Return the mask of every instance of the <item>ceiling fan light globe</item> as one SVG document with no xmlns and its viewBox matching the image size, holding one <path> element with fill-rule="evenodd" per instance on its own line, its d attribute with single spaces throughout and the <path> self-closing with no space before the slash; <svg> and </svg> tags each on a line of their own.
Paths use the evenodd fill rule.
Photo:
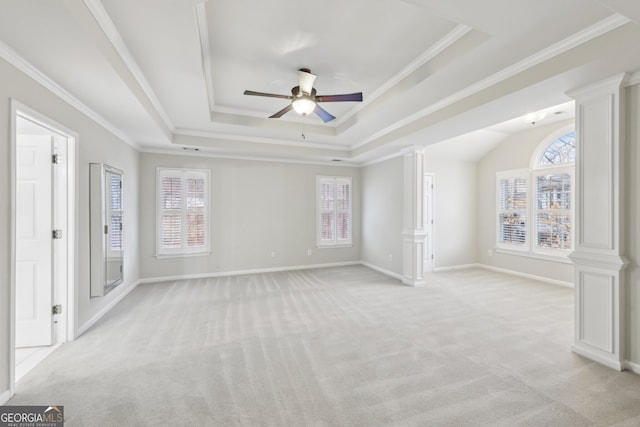
<svg viewBox="0 0 640 427">
<path fill-rule="evenodd" d="M 300 115 L 305 116 L 311 113 L 315 110 L 316 104 L 314 100 L 310 97 L 306 95 L 302 95 L 294 99 L 292 102 L 293 109 Z"/>
</svg>

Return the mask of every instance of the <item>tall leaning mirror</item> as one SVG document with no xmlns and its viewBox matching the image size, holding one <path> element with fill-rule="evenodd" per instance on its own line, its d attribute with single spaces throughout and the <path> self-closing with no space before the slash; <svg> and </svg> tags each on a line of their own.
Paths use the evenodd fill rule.
<svg viewBox="0 0 640 427">
<path fill-rule="evenodd" d="M 123 174 L 121 170 L 101 163 L 90 163 L 90 268 L 91 297 L 97 297 L 104 296 L 123 281 L 123 190 Z"/>
</svg>

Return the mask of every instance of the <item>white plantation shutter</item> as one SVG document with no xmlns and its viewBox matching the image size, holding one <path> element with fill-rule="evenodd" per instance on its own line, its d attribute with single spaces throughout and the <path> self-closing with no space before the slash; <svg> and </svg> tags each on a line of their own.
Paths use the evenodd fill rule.
<svg viewBox="0 0 640 427">
<path fill-rule="evenodd" d="M 206 253 L 209 247 L 208 226 L 208 171 L 158 168 L 158 246 L 157 251 L 158 255 L 172 255 Z"/>
<path fill-rule="evenodd" d="M 187 195 L 186 199 L 187 203 L 186 209 L 187 219 L 187 247 L 203 247 L 205 244 L 205 200 L 206 202 L 205 191 L 206 185 L 204 177 L 189 176 L 186 180 L 186 191 Z"/>
<path fill-rule="evenodd" d="M 340 242 L 351 242 L 351 180 L 347 181 L 339 178 L 336 181 L 336 239 Z"/>
<path fill-rule="evenodd" d="M 119 257 L 123 247 L 123 213 L 122 190 L 122 176 L 118 174 L 107 173 L 108 180 L 107 185 L 107 215 L 109 223 L 108 228 L 107 242 L 108 256 L 112 256 Z"/>
<path fill-rule="evenodd" d="M 553 174 L 536 175 L 535 180 L 535 196 L 536 204 L 535 208 L 536 248 L 544 250 L 551 249 L 570 250 L 572 243 L 572 175 L 568 173 L 551 173 Z"/>
<path fill-rule="evenodd" d="M 335 242 L 335 184 L 333 179 L 326 179 L 321 181 L 320 200 L 320 225 L 321 229 L 320 234 L 320 240 L 326 242 Z"/>
<path fill-rule="evenodd" d="M 497 179 L 498 221 L 497 227 L 498 235 L 498 246 L 509 247 L 519 249 L 526 249 L 527 239 L 527 228 L 528 224 L 527 215 L 527 178 L 524 176 L 501 176 L 499 175 Z"/>
<path fill-rule="evenodd" d="M 159 190 L 161 227 L 160 232 L 161 249 L 177 249 L 182 247 L 182 180 L 180 172 L 167 170 L 161 173 Z"/>
<path fill-rule="evenodd" d="M 352 181 L 350 177 L 337 177 L 317 176 L 317 183 L 318 207 L 318 230 L 317 245 L 322 246 L 349 245 L 352 243 Z"/>
</svg>

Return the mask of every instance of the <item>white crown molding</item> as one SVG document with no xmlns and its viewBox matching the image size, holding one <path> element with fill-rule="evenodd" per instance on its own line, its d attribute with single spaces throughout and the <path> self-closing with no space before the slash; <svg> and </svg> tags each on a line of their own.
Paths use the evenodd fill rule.
<svg viewBox="0 0 640 427">
<path fill-rule="evenodd" d="M 626 82 L 626 87 L 635 85 L 640 84 L 640 70 L 629 75 L 628 79 Z"/>
<path fill-rule="evenodd" d="M 140 150 L 142 153 L 168 155 L 175 156 L 191 156 L 236 160 L 295 164 L 343 167 L 358 168 L 362 167 L 359 163 L 348 160 L 338 159 L 341 161 L 335 162 L 332 160 L 320 161 L 322 160 L 314 160 L 294 159 L 276 156 L 272 157 L 246 155 L 230 153 L 223 153 L 211 151 L 203 151 L 206 149 L 200 149 L 195 155 L 194 151 L 177 148 L 173 150 L 153 147 L 145 147 Z"/>
<path fill-rule="evenodd" d="M 401 82 L 404 79 L 423 65 L 444 51 L 472 30 L 472 28 L 465 25 L 457 25 L 456 27 L 436 42 L 397 73 L 371 93 L 367 95 L 365 100 L 354 108 L 346 115 L 340 118 L 335 121 L 335 126 L 339 126 L 350 119 L 361 110 L 378 98 L 386 93 Z"/>
<path fill-rule="evenodd" d="M 93 110 L 79 100 L 57 83 L 44 74 L 2 41 L 0 39 L 0 57 L 4 59 L 9 63 L 57 96 L 65 102 L 98 124 L 124 142 L 136 149 L 139 150 L 140 146 L 125 134 Z"/>
<path fill-rule="evenodd" d="M 348 146 L 333 144 L 329 144 L 306 142 L 301 142 L 289 140 L 277 140 L 269 138 L 248 136 L 242 136 L 231 134 L 225 134 L 213 132 L 191 130 L 185 129 L 175 129 L 174 135 L 188 136 L 235 141 L 247 142 L 285 146 L 291 146 L 307 148 L 329 149 L 350 152 L 350 148 Z"/>
<path fill-rule="evenodd" d="M 400 150 L 391 154 L 380 157 L 377 157 L 372 160 L 369 161 L 361 164 L 362 167 L 365 167 L 377 164 L 389 160 L 399 157 L 403 156 L 403 154 Z"/>
<path fill-rule="evenodd" d="M 616 13 L 573 35 L 538 52 L 456 93 L 420 110 L 404 119 L 389 126 L 352 145 L 354 150 L 398 129 L 406 126 L 415 121 L 486 89 L 554 57 L 611 31 L 630 22 L 628 18 Z"/>
<path fill-rule="evenodd" d="M 202 2 L 195 5 L 195 11 L 197 28 L 198 32 L 201 56 L 201 61 L 203 76 L 205 81 L 209 106 L 209 110 L 213 112 L 215 108 L 215 100 L 213 87 L 211 63 L 211 59 L 208 27 L 206 15 L 206 2 Z"/>
<path fill-rule="evenodd" d="M 117 29 L 105 9 L 100 0 L 84 0 L 85 4 L 108 39 L 134 78 L 149 100 L 156 112 L 163 121 L 166 127 L 172 132 L 175 127 L 164 110 L 155 93 L 144 76 Z"/>
</svg>

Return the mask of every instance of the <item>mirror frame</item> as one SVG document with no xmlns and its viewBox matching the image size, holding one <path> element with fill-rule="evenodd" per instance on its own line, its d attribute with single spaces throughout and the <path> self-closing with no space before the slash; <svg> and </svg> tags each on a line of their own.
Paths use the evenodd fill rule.
<svg viewBox="0 0 640 427">
<path fill-rule="evenodd" d="M 122 237 L 124 211 L 123 198 L 123 188 L 124 174 L 120 169 L 100 163 L 90 163 L 89 186 L 90 213 L 89 217 L 90 227 L 90 297 L 99 297 L 105 295 L 123 282 L 124 275 L 124 243 Z M 121 248 L 119 257 L 113 257 L 111 252 L 107 246 L 110 242 L 109 235 L 111 225 L 110 204 L 110 188 L 107 181 L 109 175 L 120 175 L 120 214 L 122 218 L 120 224 L 120 236 Z M 119 270 L 118 275 L 114 280 L 109 280 L 109 272 L 113 269 L 108 265 L 115 260 Z"/>
</svg>

